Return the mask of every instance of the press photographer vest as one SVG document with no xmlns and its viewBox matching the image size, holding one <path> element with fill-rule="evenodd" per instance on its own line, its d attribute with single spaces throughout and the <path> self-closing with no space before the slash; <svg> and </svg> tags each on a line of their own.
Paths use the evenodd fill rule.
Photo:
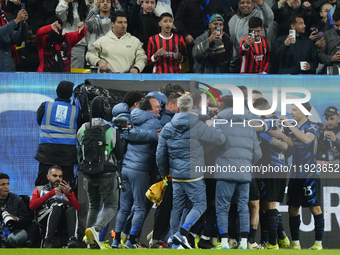
<svg viewBox="0 0 340 255">
<path fill-rule="evenodd" d="M 41 127 L 40 135 L 39 144 L 45 143 L 60 144 L 77 145 L 77 140 L 76 136 L 77 130 L 77 120 L 79 111 L 77 107 L 66 102 L 60 101 L 54 102 L 45 102 L 45 112 L 42 120 Z"/>
</svg>

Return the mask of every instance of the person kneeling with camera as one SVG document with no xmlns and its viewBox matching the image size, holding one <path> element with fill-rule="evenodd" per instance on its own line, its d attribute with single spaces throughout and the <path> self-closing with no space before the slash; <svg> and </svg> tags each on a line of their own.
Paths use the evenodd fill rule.
<svg viewBox="0 0 340 255">
<path fill-rule="evenodd" d="M 30 217 L 28 209 L 26 205 L 20 197 L 20 196 L 10 192 L 9 175 L 0 172 L 0 248 L 20 248 L 25 246 L 28 238 L 27 232 L 25 230 L 30 224 Z"/>
<path fill-rule="evenodd" d="M 67 248 L 79 248 L 77 237 L 78 223 L 78 217 L 77 213 L 80 209 L 80 205 L 70 187 L 68 182 L 63 181 L 63 172 L 60 166 L 54 165 L 48 171 L 47 179 L 49 180 L 49 184 L 42 186 L 37 186 L 34 190 L 30 204 L 30 210 L 37 210 L 37 221 L 41 226 L 46 227 L 46 232 L 44 239 L 43 248 L 55 248 L 53 243 L 56 230 L 63 230 L 67 228 L 68 237 Z"/>
</svg>

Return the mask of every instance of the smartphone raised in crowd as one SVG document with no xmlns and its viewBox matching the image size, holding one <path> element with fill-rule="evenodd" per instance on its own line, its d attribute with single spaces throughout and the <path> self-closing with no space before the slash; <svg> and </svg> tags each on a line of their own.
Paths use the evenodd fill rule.
<svg viewBox="0 0 340 255">
<path fill-rule="evenodd" d="M 221 33 L 221 28 L 219 26 L 215 26 L 214 29 L 219 36 Z"/>
<path fill-rule="evenodd" d="M 255 31 L 253 30 L 249 30 L 249 36 L 253 38 L 255 38 Z"/>
<path fill-rule="evenodd" d="M 294 41 L 292 43 L 294 44 L 296 41 L 296 31 L 294 29 L 290 29 L 289 31 L 289 35 L 291 35 L 293 37 Z"/>
<path fill-rule="evenodd" d="M 24 9 L 25 11 L 25 3 L 21 3 L 21 9 Z"/>
</svg>

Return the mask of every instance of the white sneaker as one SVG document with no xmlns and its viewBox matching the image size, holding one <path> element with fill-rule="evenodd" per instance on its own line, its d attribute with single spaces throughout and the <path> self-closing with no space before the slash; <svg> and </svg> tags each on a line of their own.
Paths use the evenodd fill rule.
<svg viewBox="0 0 340 255">
<path fill-rule="evenodd" d="M 247 249 L 254 250 L 259 250 L 264 248 L 255 242 L 253 243 L 252 244 L 248 242 L 247 245 Z"/>
<path fill-rule="evenodd" d="M 92 227 L 85 230 L 85 234 L 89 243 L 91 249 L 104 249 L 101 246 L 101 242 L 99 240 L 99 235 L 97 231 L 96 231 L 94 227 Z"/>
<path fill-rule="evenodd" d="M 175 234 L 174 233 L 173 239 L 174 243 L 180 244 L 186 249 L 193 249 L 190 245 L 186 237 L 187 236 L 182 236 L 179 231 Z"/>
</svg>

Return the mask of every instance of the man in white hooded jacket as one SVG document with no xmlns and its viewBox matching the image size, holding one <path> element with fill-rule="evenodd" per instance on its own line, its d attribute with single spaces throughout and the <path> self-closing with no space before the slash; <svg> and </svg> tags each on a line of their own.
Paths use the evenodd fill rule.
<svg viewBox="0 0 340 255">
<path fill-rule="evenodd" d="M 133 73 L 137 73 L 142 72 L 147 62 L 147 57 L 142 47 L 142 44 L 137 38 L 126 32 L 127 26 L 127 19 L 124 13 L 117 12 L 111 18 L 112 30 L 92 44 L 86 55 L 86 59 L 92 66 L 98 66 L 98 72 L 113 72 L 124 73 L 128 72 Z"/>
</svg>

